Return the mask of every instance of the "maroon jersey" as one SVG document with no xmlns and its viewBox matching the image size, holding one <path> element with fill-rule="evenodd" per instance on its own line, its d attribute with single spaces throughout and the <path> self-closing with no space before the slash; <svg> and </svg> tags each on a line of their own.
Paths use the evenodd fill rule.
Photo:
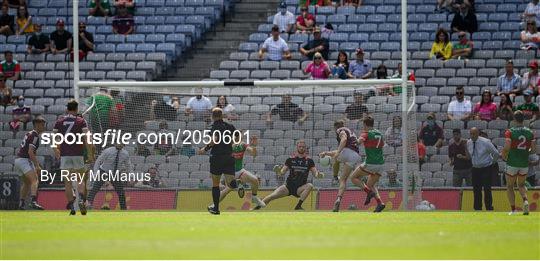
<svg viewBox="0 0 540 261">
<path fill-rule="evenodd" d="M 68 133 L 72 133 L 76 135 L 79 133 L 83 133 L 83 129 L 87 128 L 86 120 L 82 117 L 77 115 L 78 116 L 67 114 L 56 121 L 54 128 L 55 132 L 60 133 L 65 135 Z M 61 143 L 60 148 L 61 156 L 83 156 L 83 144 L 71 144 Z"/>
<path fill-rule="evenodd" d="M 359 148 L 357 142 L 357 138 L 355 134 L 348 128 L 347 127 L 343 127 L 336 130 L 337 138 L 338 143 L 340 143 L 340 133 L 344 131 L 347 137 L 347 140 L 345 148 L 348 148 L 358 153 L 359 153 Z"/>
<path fill-rule="evenodd" d="M 24 138 L 20 146 L 20 148 L 17 154 L 17 157 L 22 158 L 29 158 L 29 150 L 31 146 L 34 150 L 37 150 L 39 146 L 39 135 L 35 130 L 29 131 L 31 132 L 26 133 Z"/>
</svg>

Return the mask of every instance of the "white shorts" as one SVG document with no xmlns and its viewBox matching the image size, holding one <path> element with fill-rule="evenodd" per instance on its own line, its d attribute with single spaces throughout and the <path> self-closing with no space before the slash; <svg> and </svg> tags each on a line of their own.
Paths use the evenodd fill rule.
<svg viewBox="0 0 540 261">
<path fill-rule="evenodd" d="M 82 156 L 62 156 L 60 162 L 60 169 L 65 170 L 81 170 L 86 168 L 84 161 L 84 157 Z"/>
<path fill-rule="evenodd" d="M 511 176 L 520 175 L 520 176 L 524 176 L 528 174 L 528 167 L 524 168 L 515 167 L 509 166 L 507 164 L 506 169 L 506 173 Z"/>
<path fill-rule="evenodd" d="M 27 158 L 16 158 L 14 162 L 14 164 L 15 170 L 19 172 L 23 175 L 31 171 L 35 171 L 35 167 L 33 163 Z"/>
<path fill-rule="evenodd" d="M 248 171 L 246 169 L 242 168 L 241 170 L 235 172 L 235 177 L 236 179 L 240 179 L 241 176 L 246 174 Z"/>
<path fill-rule="evenodd" d="M 338 161 L 347 165 L 352 168 L 355 168 L 357 164 L 361 161 L 361 157 L 360 154 L 348 148 L 344 148 L 338 156 Z"/>
<path fill-rule="evenodd" d="M 384 165 L 380 164 L 370 164 L 362 163 L 362 165 L 360 167 L 371 174 L 375 174 L 381 176 L 382 174 L 383 169 Z"/>
</svg>

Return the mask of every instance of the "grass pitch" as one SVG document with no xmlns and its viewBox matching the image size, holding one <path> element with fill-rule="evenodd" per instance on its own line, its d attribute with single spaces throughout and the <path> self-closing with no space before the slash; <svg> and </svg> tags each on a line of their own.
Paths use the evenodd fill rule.
<svg viewBox="0 0 540 261">
<path fill-rule="evenodd" d="M 529 216 L 509 216 L 503 212 L 390 212 L 377 214 L 362 212 L 345 212 L 339 213 L 317 212 L 292 213 L 276 212 L 224 212 L 219 216 L 212 216 L 207 213 L 165 212 L 91 212 L 86 216 L 68 216 L 67 211 L 24 212 L 20 211 L 9 212 L 3 211 L 0 215 L 0 259 L 397 259 L 540 259 L 540 213 L 533 213 Z"/>
</svg>

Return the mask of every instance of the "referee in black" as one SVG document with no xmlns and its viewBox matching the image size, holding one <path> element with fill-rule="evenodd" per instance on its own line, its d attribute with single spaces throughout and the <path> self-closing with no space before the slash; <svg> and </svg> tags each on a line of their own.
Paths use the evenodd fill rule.
<svg viewBox="0 0 540 261">
<path fill-rule="evenodd" d="M 211 115 L 213 123 L 211 129 L 211 133 L 213 140 L 206 146 L 199 151 L 200 155 L 210 151 L 210 171 L 212 178 L 212 191 L 213 207 L 209 205 L 208 209 L 209 213 L 216 215 L 220 214 L 219 208 L 220 190 L 219 186 L 220 184 L 221 175 L 225 175 L 226 185 L 234 189 L 237 187 L 236 181 L 234 178 L 235 171 L 234 166 L 235 162 L 232 156 L 232 140 L 233 134 L 236 129 L 234 126 L 228 123 L 223 120 L 223 111 L 219 108 L 213 108 Z M 226 138 L 227 143 L 224 142 L 224 136 L 230 136 L 231 139 Z M 217 140 L 220 143 L 212 143 Z"/>
</svg>

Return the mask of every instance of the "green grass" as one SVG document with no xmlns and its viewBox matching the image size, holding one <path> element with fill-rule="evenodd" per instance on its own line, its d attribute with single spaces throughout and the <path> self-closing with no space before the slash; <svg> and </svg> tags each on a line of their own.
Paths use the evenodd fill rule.
<svg viewBox="0 0 540 261">
<path fill-rule="evenodd" d="M 68 216 L 68 212 L 4 212 L 0 213 L 1 225 L 0 259 L 413 259 L 540 259 L 540 213 L 533 213 L 529 216 L 509 216 L 505 213 L 443 212 L 390 212 L 377 214 L 362 212 L 329 213 L 325 212 L 288 213 L 280 212 L 225 212 L 220 216 L 212 216 L 206 213 L 166 212 L 93 212 L 86 216 Z"/>
</svg>

